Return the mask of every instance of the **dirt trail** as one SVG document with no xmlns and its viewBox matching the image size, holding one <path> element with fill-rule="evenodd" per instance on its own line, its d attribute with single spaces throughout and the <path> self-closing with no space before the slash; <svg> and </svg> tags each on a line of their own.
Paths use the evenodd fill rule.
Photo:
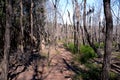
<svg viewBox="0 0 120 80">
<path fill-rule="evenodd" d="M 22 73 L 18 76 L 17 77 L 15 80 L 71 80 L 71 76 L 73 73 L 67 66 L 64 61 L 65 61 L 69 64 L 71 61 L 72 57 L 70 52 L 66 50 L 65 49 L 62 45 L 63 44 L 59 44 L 57 47 L 56 51 L 54 47 L 52 47 L 50 48 L 50 52 L 49 63 L 50 63 L 48 67 L 48 63 L 47 59 L 42 59 L 37 62 L 37 61 L 34 62 L 35 64 L 28 67 L 28 69 L 24 72 Z M 48 53 L 46 52 L 49 50 L 45 49 L 43 51 L 44 53 Z M 36 66 L 34 65 L 37 64 Z"/>
</svg>

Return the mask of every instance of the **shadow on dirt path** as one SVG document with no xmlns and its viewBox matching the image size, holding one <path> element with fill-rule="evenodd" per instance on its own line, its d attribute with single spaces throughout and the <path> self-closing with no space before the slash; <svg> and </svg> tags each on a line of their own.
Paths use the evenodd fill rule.
<svg viewBox="0 0 120 80">
<path fill-rule="evenodd" d="M 72 69 L 68 69 L 68 65 L 70 67 L 69 65 L 71 61 L 72 57 L 71 53 L 64 48 L 62 44 L 59 44 L 57 47 L 57 52 L 53 46 L 50 48 L 50 52 L 49 59 L 50 61 L 48 66 L 48 60 L 46 56 L 43 57 L 38 54 L 32 54 L 30 57 L 28 62 L 27 62 L 29 65 L 28 64 L 24 71 L 22 71 L 18 74 L 19 73 L 15 73 L 17 77 L 12 78 L 11 80 L 71 80 L 71 75 L 75 74 L 74 73 L 74 71 L 76 72 L 77 74 L 77 71 L 74 70 L 73 72 L 73 69 L 71 68 Z M 42 50 L 47 52 L 47 49 Z M 47 55 L 47 53 L 45 54 L 44 52 L 44 55 Z M 21 68 L 19 71 L 22 70 Z"/>
</svg>

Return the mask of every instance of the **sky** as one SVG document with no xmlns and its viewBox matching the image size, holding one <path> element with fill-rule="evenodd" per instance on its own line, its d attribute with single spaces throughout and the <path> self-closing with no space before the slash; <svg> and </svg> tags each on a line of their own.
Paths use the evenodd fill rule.
<svg viewBox="0 0 120 80">
<path fill-rule="evenodd" d="M 59 6 L 58 7 L 60 14 L 61 14 L 64 21 L 64 23 L 68 22 L 66 23 L 71 24 L 69 19 L 68 16 L 68 12 L 67 11 L 71 12 L 70 13 L 70 18 L 72 22 L 73 9 L 72 2 L 72 0 L 58 0 L 59 2 Z M 95 12 L 96 15 L 99 11 L 101 7 L 102 10 L 101 11 L 101 20 L 102 20 L 104 16 L 103 5 L 102 1 L 104 0 L 87 0 L 87 11 L 90 5 L 91 8 L 94 4 Z M 114 6 L 113 5 L 112 10 L 114 11 L 114 14 L 112 15 L 117 15 L 118 11 L 117 7 L 115 5 L 118 4 L 120 1 L 120 0 L 111 0 L 112 6 L 113 4 Z M 78 0 L 79 4 L 84 0 Z M 58 22 L 63 19 L 60 18 L 60 20 L 58 20 Z M 115 4 L 112 2 L 114 2 L 117 1 Z M 52 1 L 56 1 L 54 0 L 49 0 Z"/>
<path fill-rule="evenodd" d="M 63 18 L 63 19 L 66 24 L 66 20 L 69 25 L 70 23 L 70 21 L 68 17 L 68 14 L 67 9 L 70 13 L 70 16 L 72 20 L 73 10 L 72 4 L 71 0 L 60 0 L 59 5 L 63 13 L 64 13 Z M 96 1 L 97 1 L 99 0 L 91 0 L 87 0 L 87 6 L 89 6 L 90 4 L 90 6 L 94 5 Z M 82 1 L 82 0 L 78 0 L 80 4 Z M 101 1 L 103 0 L 100 0 Z M 99 2 L 99 3 L 100 3 L 101 2 Z M 66 5 L 67 5 L 67 6 L 66 7 Z"/>
</svg>

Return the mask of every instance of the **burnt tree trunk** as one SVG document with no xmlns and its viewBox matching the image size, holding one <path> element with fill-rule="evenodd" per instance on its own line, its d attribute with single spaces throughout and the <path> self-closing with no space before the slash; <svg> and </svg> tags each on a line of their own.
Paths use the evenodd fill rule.
<svg viewBox="0 0 120 80">
<path fill-rule="evenodd" d="M 9 59 L 8 61 L 9 57 L 10 43 L 10 34 L 11 20 L 11 13 L 12 11 L 11 0 L 6 0 L 6 21 L 5 34 L 5 39 L 4 43 L 5 41 L 4 46 L 4 80 L 8 80 L 8 76 L 9 66 Z"/>
<path fill-rule="evenodd" d="M 105 51 L 103 63 L 102 79 L 103 80 L 109 80 L 109 73 L 110 69 L 111 65 L 110 67 L 111 63 L 111 58 L 112 48 L 113 34 L 113 22 L 111 10 L 110 4 L 110 0 L 103 0 L 104 6 L 104 11 L 106 23 L 106 27 L 105 40 L 105 46 L 104 51 Z"/>
</svg>

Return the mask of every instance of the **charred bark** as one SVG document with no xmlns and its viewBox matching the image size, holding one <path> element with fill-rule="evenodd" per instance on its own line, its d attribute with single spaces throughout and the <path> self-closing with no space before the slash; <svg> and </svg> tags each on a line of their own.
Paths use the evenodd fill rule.
<svg viewBox="0 0 120 80">
<path fill-rule="evenodd" d="M 104 11 L 106 23 L 106 31 L 105 35 L 106 33 L 105 38 L 105 46 L 104 50 L 105 54 L 104 53 L 103 67 L 102 76 L 102 80 L 109 80 L 109 73 L 111 66 L 111 58 L 112 48 L 113 34 L 113 22 L 111 10 L 110 4 L 110 0 L 103 0 L 104 6 Z"/>
</svg>

